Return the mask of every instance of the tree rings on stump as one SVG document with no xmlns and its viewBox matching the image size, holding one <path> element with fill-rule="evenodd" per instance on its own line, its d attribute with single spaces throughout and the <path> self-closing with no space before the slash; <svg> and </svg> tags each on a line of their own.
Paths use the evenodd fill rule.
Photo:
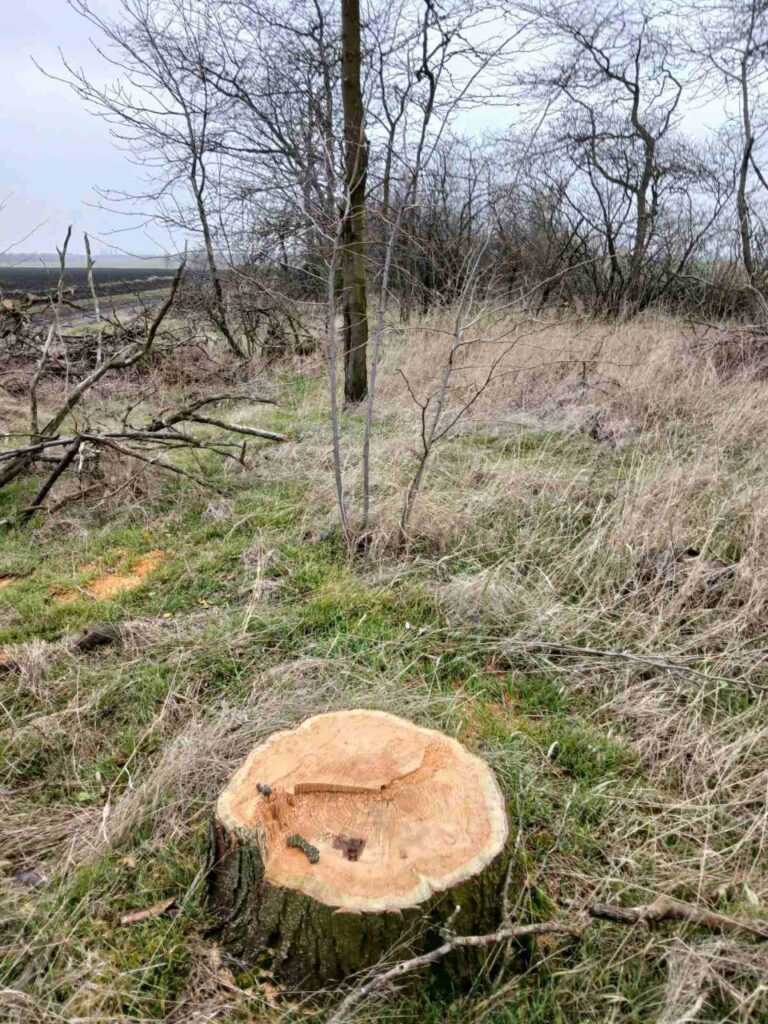
<svg viewBox="0 0 768 1024">
<path fill-rule="evenodd" d="M 270 962 L 279 981 L 301 988 L 317 988 L 373 965 L 400 943 L 400 953 L 422 951 L 440 943 L 440 928 L 449 917 L 457 932 L 491 931 L 498 923 L 507 823 L 503 797 L 490 767 L 452 738 L 383 712 L 356 710 L 317 715 L 293 730 L 278 732 L 255 748 L 219 797 L 214 825 L 208 895 L 223 944 L 236 956 L 252 964 Z"/>
</svg>

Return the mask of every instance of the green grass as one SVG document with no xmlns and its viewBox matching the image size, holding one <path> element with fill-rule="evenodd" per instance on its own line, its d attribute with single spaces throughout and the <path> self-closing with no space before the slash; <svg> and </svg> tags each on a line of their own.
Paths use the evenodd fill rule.
<svg viewBox="0 0 768 1024">
<path fill-rule="evenodd" d="M 425 541 L 390 573 L 348 555 L 334 530 L 310 540 L 306 528 L 317 500 L 308 482 L 234 482 L 230 498 L 218 500 L 186 481 L 170 480 L 143 509 L 127 508 L 111 521 L 32 544 L 33 530 L 4 534 L 0 570 L 19 577 L 0 592 L 2 644 L 47 642 L 41 668 L 3 679 L 0 783 L 13 795 L 13 822 L 29 834 L 30 850 L 14 852 L 14 860 L 36 862 L 34 823 L 45 837 L 59 820 L 87 818 L 86 831 L 152 774 L 174 742 L 196 723 L 214 723 L 233 710 L 259 717 L 259 699 L 294 699 L 278 668 L 320 658 L 348 704 L 368 706 L 401 694 L 406 709 L 458 736 L 492 763 L 507 797 L 513 841 L 518 841 L 517 915 L 523 921 L 569 912 L 595 893 L 626 901 L 648 899 L 670 861 L 688 862 L 697 856 L 697 836 L 644 819 L 637 795 L 656 790 L 627 726 L 606 712 L 599 691 L 577 685 L 554 663 L 539 665 L 501 652 L 502 641 L 526 622 L 526 608 L 511 608 L 506 624 L 449 622 L 438 590 L 447 568 Z M 154 794 L 160 811 L 120 835 L 114 849 L 74 861 L 42 888 L 22 891 L 10 881 L 9 926 L 0 977 L 63 1019 L 161 1021 L 201 988 L 201 964 L 210 953 L 202 889 L 210 800 L 207 793 L 180 810 L 175 789 Z M 465 437 L 447 453 L 447 464 L 478 452 L 512 471 L 532 464 L 547 472 L 591 474 L 591 499 L 574 504 L 568 495 L 541 494 L 533 522 L 530 506 L 490 510 L 472 523 L 466 548 L 445 557 L 453 574 L 476 572 L 489 566 L 526 564 L 532 584 L 591 535 L 607 494 L 625 481 L 633 454 L 599 455 L 585 438 L 527 431 L 516 438 Z M 487 1024 L 569 1024 L 585 1021 L 653 1021 L 664 1001 L 668 931 L 654 944 L 643 934 L 595 924 L 580 943 L 544 944 L 529 951 L 527 967 L 480 1017 Z M 449 1003 L 436 996 L 406 995 L 375 1013 L 383 1021 L 470 1021 L 488 990 L 482 987 Z M 246 971 L 235 976 L 242 995 L 214 986 L 222 1020 L 317 1020 L 297 1009 L 273 1010 L 264 999 L 257 973 Z M 148 624 L 144 641 L 78 658 L 66 653 L 58 641 L 85 626 L 110 621 Z M 95 574 L 124 568 L 153 549 L 165 552 L 164 560 L 139 588 L 101 602 L 81 592 Z M 559 605 L 578 610 L 596 599 L 585 563 L 557 575 Z M 292 430 L 317 385 L 294 378 L 270 425 Z M 643 627 L 593 607 L 604 643 L 633 643 Z M 327 707 L 327 691 L 308 674 L 299 705 L 286 705 L 285 720 Z M 121 914 L 175 897 L 181 912 L 121 928 Z M 736 557 L 744 524 L 724 524 L 711 543 Z M 246 554 L 258 543 L 263 550 L 264 594 L 252 600 L 255 569 Z M 745 695 L 722 694 L 717 708 L 749 709 Z M 31 484 L 27 482 L 3 495 L 6 502 L 23 500 Z M 326 421 L 318 408 L 302 425 L 317 429 Z M 569 642 L 596 642 L 592 632 L 568 636 Z M 56 594 L 76 593 L 72 602 L 56 603 Z M 215 482 L 222 471 L 212 463 L 206 470 Z M 621 585 L 621 564 L 611 585 Z"/>
</svg>

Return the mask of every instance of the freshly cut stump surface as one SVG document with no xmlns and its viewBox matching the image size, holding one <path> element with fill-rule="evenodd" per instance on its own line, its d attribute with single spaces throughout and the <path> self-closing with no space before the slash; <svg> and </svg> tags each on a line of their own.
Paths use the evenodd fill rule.
<svg viewBox="0 0 768 1024">
<path fill-rule="evenodd" d="M 209 895 L 224 945 L 248 963 L 271 961 L 277 978 L 298 987 L 317 988 L 373 964 L 407 936 L 408 944 L 401 952 L 423 950 L 439 943 L 439 926 L 453 914 L 451 924 L 457 931 L 488 930 L 497 924 L 507 826 L 503 796 L 488 765 L 450 737 L 383 712 L 357 710 L 318 715 L 292 730 L 279 732 L 255 748 L 220 795 L 214 825 Z"/>
</svg>

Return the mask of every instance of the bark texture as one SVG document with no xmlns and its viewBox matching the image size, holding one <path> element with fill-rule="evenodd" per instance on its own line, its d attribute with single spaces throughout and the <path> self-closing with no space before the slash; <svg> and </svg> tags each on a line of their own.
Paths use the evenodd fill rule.
<svg viewBox="0 0 768 1024">
<path fill-rule="evenodd" d="M 365 199 L 368 157 L 368 149 L 364 131 L 364 108 L 360 82 L 361 74 L 361 30 L 359 0 L 342 0 L 342 97 L 344 114 L 346 203 L 343 237 L 344 306 L 345 400 L 352 405 L 361 402 L 367 395 L 367 354 L 368 332 L 366 273 L 365 258 Z"/>
<path fill-rule="evenodd" d="M 341 912 L 296 890 L 274 886 L 265 880 L 264 862 L 257 844 L 241 840 L 216 821 L 212 828 L 208 888 L 209 906 L 215 921 L 214 932 L 226 950 L 243 963 L 268 965 L 282 985 L 301 990 L 318 990 L 389 959 L 421 954 L 439 946 L 445 939 L 441 929 L 448 920 L 456 934 L 477 934 L 492 930 L 500 924 L 501 898 L 509 856 L 505 851 L 475 877 L 445 892 L 437 893 L 418 906 L 401 911 L 374 913 Z M 488 953 L 484 950 L 460 949 L 435 967 L 434 974 L 458 988 L 472 982 Z"/>
</svg>

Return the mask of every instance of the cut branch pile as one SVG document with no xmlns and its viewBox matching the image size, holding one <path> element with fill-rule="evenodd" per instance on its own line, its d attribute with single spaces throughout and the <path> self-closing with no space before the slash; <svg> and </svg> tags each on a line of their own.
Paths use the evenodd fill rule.
<svg viewBox="0 0 768 1024">
<path fill-rule="evenodd" d="M 74 470 L 81 476 L 84 466 L 93 462 L 104 451 L 184 477 L 207 487 L 206 481 L 164 456 L 185 449 L 205 450 L 242 463 L 246 452 L 246 440 L 232 440 L 231 434 L 277 442 L 289 440 L 286 435 L 239 423 L 227 422 L 219 407 L 231 402 L 275 404 L 272 399 L 247 393 L 227 393 L 190 401 L 180 407 L 163 410 L 147 423 L 139 424 L 130 422 L 131 409 L 124 413 L 120 426 L 110 429 L 91 424 L 83 401 L 104 378 L 146 362 L 152 353 L 160 328 L 174 304 L 185 270 L 185 263 L 178 268 L 168 295 L 151 319 L 141 315 L 122 322 L 116 318 L 109 321 L 115 351 L 104 359 L 102 330 L 106 321 L 95 297 L 94 308 L 96 317 L 95 366 L 74 383 L 53 413 L 41 424 L 38 397 L 39 385 L 52 357 L 54 339 L 66 350 L 59 317 L 68 237 L 60 253 L 61 271 L 56 301 L 51 297 L 52 320 L 44 334 L 37 334 L 38 356 L 28 389 L 30 426 L 27 434 L 7 434 L 7 438 L 26 437 L 28 442 L 0 452 L 0 489 L 40 466 L 51 467 L 30 503 L 0 525 L 26 525 L 37 512 L 54 510 L 46 504 L 52 491 L 67 471 Z M 207 432 L 193 432 L 194 427 L 215 427 L 225 435 L 211 437 Z M 80 497 L 91 491 L 81 489 Z"/>
</svg>

